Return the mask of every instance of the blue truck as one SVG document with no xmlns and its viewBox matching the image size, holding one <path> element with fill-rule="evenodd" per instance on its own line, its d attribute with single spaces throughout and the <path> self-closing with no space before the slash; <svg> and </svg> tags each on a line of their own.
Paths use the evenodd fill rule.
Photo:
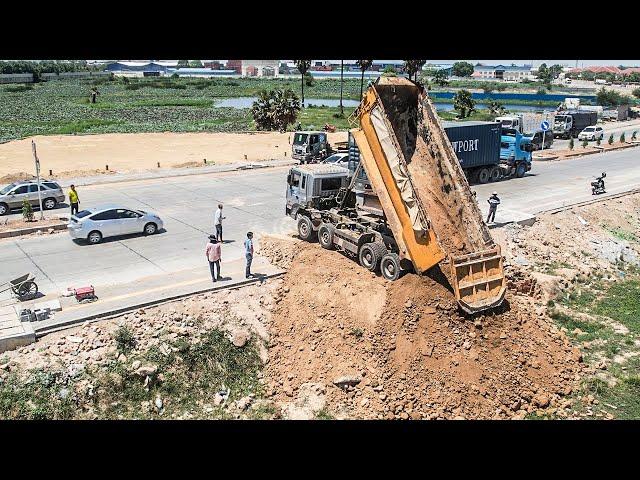
<svg viewBox="0 0 640 480">
<path fill-rule="evenodd" d="M 461 166 L 470 183 L 478 183 L 482 184 L 513 176 L 521 177 L 531 169 L 531 152 L 533 148 L 530 138 L 523 135 L 514 129 L 503 128 L 499 122 L 470 121 L 466 122 L 451 122 L 443 121 L 443 127 Z M 349 153 L 349 169 L 354 172 L 359 161 L 359 152 L 351 135 L 349 135 L 348 149 Z M 356 182 L 357 186 L 366 184 L 366 176 L 362 170 Z"/>
</svg>

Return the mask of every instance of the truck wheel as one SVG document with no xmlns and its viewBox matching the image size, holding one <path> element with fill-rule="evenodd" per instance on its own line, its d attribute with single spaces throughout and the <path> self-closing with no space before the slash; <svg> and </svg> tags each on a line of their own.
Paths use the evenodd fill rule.
<svg viewBox="0 0 640 480">
<path fill-rule="evenodd" d="M 388 253 L 382 258 L 380 267 L 381 269 L 382 276 L 386 279 L 390 281 L 394 281 L 398 279 L 401 273 L 400 260 L 397 254 L 393 253 Z"/>
<path fill-rule="evenodd" d="M 333 250 L 333 242 L 334 228 L 330 225 L 322 224 L 318 231 L 318 241 L 322 247 L 328 250 Z"/>
<path fill-rule="evenodd" d="M 361 248 L 359 254 L 359 261 L 362 266 L 370 271 L 376 271 L 380 264 L 381 259 L 388 251 L 385 245 L 382 242 L 366 243 Z"/>
<path fill-rule="evenodd" d="M 493 166 L 490 172 L 490 182 L 494 182 L 499 180 L 501 176 L 501 171 L 499 167 L 497 166 Z"/>
<path fill-rule="evenodd" d="M 516 168 L 515 175 L 518 178 L 523 178 L 526 172 L 526 168 L 524 164 L 520 163 Z"/>
<path fill-rule="evenodd" d="M 313 227 L 310 219 L 305 216 L 301 216 L 298 221 L 298 231 L 299 237 L 303 240 L 310 242 L 313 240 L 314 234 Z"/>
<path fill-rule="evenodd" d="M 486 168 L 482 168 L 478 171 L 477 175 L 478 181 L 480 184 L 484 184 L 488 182 L 490 178 L 490 173 L 488 169 Z"/>
</svg>

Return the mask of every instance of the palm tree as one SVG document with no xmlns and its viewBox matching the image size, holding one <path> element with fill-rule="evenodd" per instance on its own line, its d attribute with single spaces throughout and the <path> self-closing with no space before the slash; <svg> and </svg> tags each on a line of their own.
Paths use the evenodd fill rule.
<svg viewBox="0 0 640 480">
<path fill-rule="evenodd" d="M 373 62 L 373 60 L 357 60 L 356 63 L 361 70 L 361 82 L 360 99 L 362 99 L 363 90 L 364 76 L 364 72 L 372 66 Z"/>
<path fill-rule="evenodd" d="M 344 64 L 344 60 L 341 60 L 341 75 L 340 80 L 341 78 L 340 89 L 340 115 L 344 117 L 343 104 L 343 76 Z"/>
<path fill-rule="evenodd" d="M 410 79 L 414 75 L 414 81 L 418 82 L 417 81 L 417 74 L 422 68 L 426 62 L 426 60 L 404 60 L 403 70 L 408 74 Z"/>
<path fill-rule="evenodd" d="M 296 66 L 301 75 L 301 100 L 302 108 L 304 108 L 304 76 L 310 68 L 311 64 L 311 60 L 293 60 Z"/>
</svg>

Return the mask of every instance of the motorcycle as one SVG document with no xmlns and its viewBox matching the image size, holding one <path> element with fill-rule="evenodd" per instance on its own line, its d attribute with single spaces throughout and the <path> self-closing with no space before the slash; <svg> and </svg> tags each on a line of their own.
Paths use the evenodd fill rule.
<svg viewBox="0 0 640 480">
<path fill-rule="evenodd" d="M 605 190 L 604 178 L 606 177 L 606 173 L 604 171 L 601 176 L 596 178 L 596 180 L 591 182 L 592 191 L 592 195 L 598 195 L 596 194 L 606 193 Z"/>
</svg>

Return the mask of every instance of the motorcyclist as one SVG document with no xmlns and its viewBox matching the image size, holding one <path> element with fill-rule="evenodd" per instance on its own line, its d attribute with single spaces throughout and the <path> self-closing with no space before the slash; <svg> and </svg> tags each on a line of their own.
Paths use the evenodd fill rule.
<svg viewBox="0 0 640 480">
<path fill-rule="evenodd" d="M 605 188 L 604 181 L 603 179 L 606 177 L 606 172 L 602 172 L 601 176 L 597 177 L 595 181 L 591 182 L 592 188 L 592 194 L 601 193 L 603 193 Z"/>
</svg>

